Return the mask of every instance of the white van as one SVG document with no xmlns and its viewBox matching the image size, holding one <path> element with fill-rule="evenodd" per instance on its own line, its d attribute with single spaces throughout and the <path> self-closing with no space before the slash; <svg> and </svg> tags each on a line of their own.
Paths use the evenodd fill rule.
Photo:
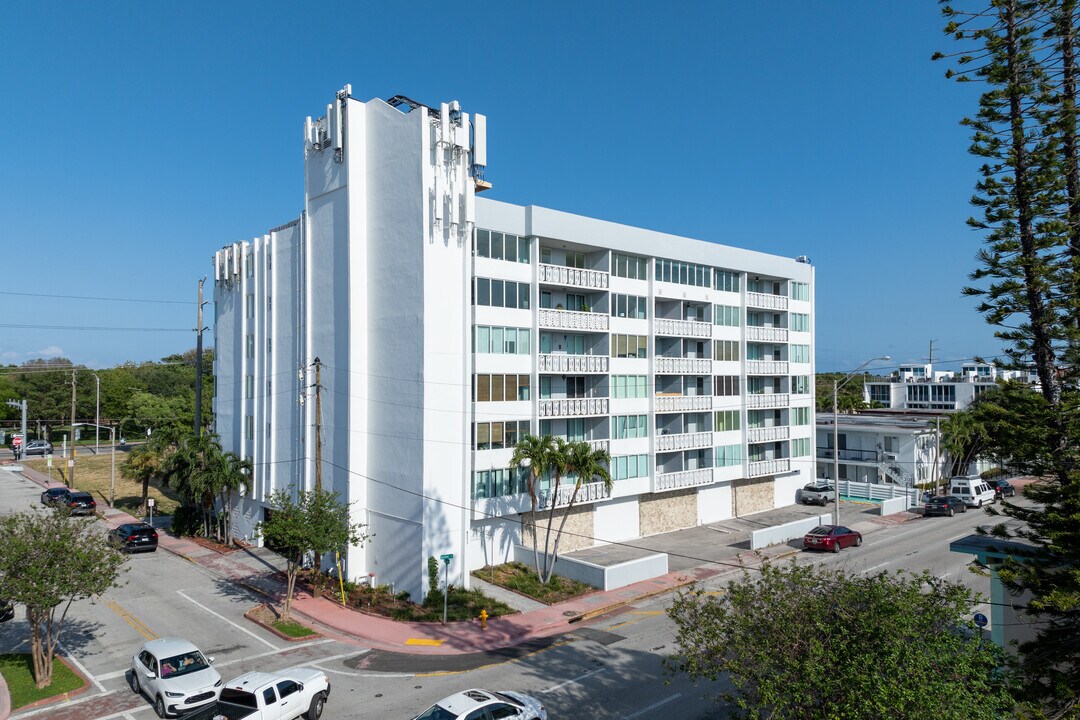
<svg viewBox="0 0 1080 720">
<path fill-rule="evenodd" d="M 985 504 L 994 503 L 995 495 L 993 488 L 980 477 L 976 475 L 951 478 L 949 493 L 961 499 L 969 507 L 981 507 Z"/>
</svg>

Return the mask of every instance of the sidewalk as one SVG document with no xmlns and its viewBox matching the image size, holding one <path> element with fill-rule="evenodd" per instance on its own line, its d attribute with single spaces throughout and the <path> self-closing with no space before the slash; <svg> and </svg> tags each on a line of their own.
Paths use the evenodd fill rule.
<svg viewBox="0 0 1080 720">
<path fill-rule="evenodd" d="M 446 624 L 399 622 L 344 608 L 339 604 L 298 590 L 293 600 L 293 613 L 329 637 L 402 653 L 430 655 L 460 654 L 490 651 L 571 631 L 576 623 L 708 578 L 740 572 L 742 567 L 759 567 L 764 560 L 775 560 L 799 552 L 795 543 L 778 545 L 756 552 L 748 551 L 749 531 L 739 526 L 772 524 L 769 515 L 775 513 L 780 523 L 793 512 L 789 507 L 753 516 L 751 524 L 742 519 L 703 528 L 692 528 L 682 532 L 686 557 L 697 557 L 705 562 L 694 567 L 684 567 L 652 579 L 609 591 L 601 591 L 548 607 L 480 581 L 485 592 L 521 610 L 518 614 L 489 619 L 485 631 L 480 628 L 479 620 Z M 283 558 L 264 548 L 250 548 L 222 554 L 191 541 L 160 532 L 158 547 L 203 567 L 221 577 L 245 587 L 277 604 L 284 597 Z M 909 512 L 880 518 L 861 511 L 849 521 L 851 527 L 866 534 L 919 516 Z M 109 528 L 139 520 L 126 513 L 103 505 L 98 508 Z M 44 487 L 48 477 L 32 469 L 23 469 L 20 475 Z M 704 559 L 700 542 L 702 532 L 714 538 L 712 551 Z M 666 546 L 678 541 L 676 532 L 660 536 Z M 635 539 L 634 546 L 649 546 L 650 538 Z"/>
</svg>

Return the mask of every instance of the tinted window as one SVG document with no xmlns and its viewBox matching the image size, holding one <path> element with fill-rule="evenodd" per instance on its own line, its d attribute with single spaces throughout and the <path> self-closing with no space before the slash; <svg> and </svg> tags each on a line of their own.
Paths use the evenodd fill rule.
<svg viewBox="0 0 1080 720">
<path fill-rule="evenodd" d="M 485 708 L 480 708 L 471 712 L 465 716 L 464 720 L 481 720 L 485 715 Z"/>
<path fill-rule="evenodd" d="M 258 709 L 258 705 L 256 697 L 252 693 L 245 691 L 236 689 L 226 688 L 221 691 L 220 697 L 220 701 L 246 708 Z"/>
<path fill-rule="evenodd" d="M 264 704 L 268 705 L 276 702 L 276 696 L 273 688 L 266 688 L 263 693 Z"/>
<path fill-rule="evenodd" d="M 298 691 L 299 685 L 294 681 L 288 680 L 277 683 L 277 687 L 280 697 L 284 698 Z"/>
<path fill-rule="evenodd" d="M 511 718 L 516 716 L 518 711 L 515 707 L 502 703 L 498 703 L 487 708 L 490 714 L 491 720 L 501 720 L 505 718 Z"/>
</svg>

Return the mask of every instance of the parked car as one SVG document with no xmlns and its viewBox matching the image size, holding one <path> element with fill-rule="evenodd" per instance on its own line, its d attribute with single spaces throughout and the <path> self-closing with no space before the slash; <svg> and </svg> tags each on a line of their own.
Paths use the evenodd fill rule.
<svg viewBox="0 0 1080 720">
<path fill-rule="evenodd" d="M 967 507 L 963 500 L 955 496 L 950 495 L 948 496 L 939 496 L 930 498 L 924 506 L 924 516 L 941 515 L 952 517 L 956 513 L 966 513 Z"/>
<path fill-rule="evenodd" d="M 132 523 L 119 526 L 108 533 L 107 538 L 109 544 L 124 552 L 155 552 L 158 545 L 158 534 L 153 527 L 145 523 Z"/>
<path fill-rule="evenodd" d="M 53 447 L 52 443 L 46 440 L 33 440 L 26 444 L 23 450 L 23 456 L 36 455 L 44 455 L 53 453 Z"/>
<path fill-rule="evenodd" d="M 862 542 L 862 534 L 843 526 L 831 525 L 820 525 L 804 535 L 803 544 L 804 549 L 829 550 L 837 554 L 842 547 L 861 546 Z"/>
<path fill-rule="evenodd" d="M 213 657 L 207 659 L 195 645 L 181 638 L 169 637 L 156 639 L 144 644 L 132 659 L 131 686 L 136 695 L 144 692 L 153 703 L 158 716 L 163 718 L 181 715 L 215 702 L 221 692 L 222 678 L 216 669 L 212 667 Z"/>
<path fill-rule="evenodd" d="M 184 720 L 215 720 L 222 717 L 231 720 L 293 720 L 302 716 L 308 720 L 318 720 L 322 714 L 330 689 L 329 677 L 324 671 L 306 667 L 295 667 L 277 672 L 250 672 L 225 683 L 217 701 L 191 713 L 184 715 Z"/>
<path fill-rule="evenodd" d="M 993 503 L 997 499 L 994 491 L 978 474 L 969 476 L 955 477 L 950 480 L 949 487 L 949 494 L 959 497 L 964 501 L 967 506 L 980 508 L 985 504 Z"/>
<path fill-rule="evenodd" d="M 67 495 L 69 489 L 65 487 L 53 487 L 42 491 L 40 499 L 42 504 L 48 506 L 54 506 L 60 503 L 63 497 Z"/>
<path fill-rule="evenodd" d="M 68 490 L 59 499 L 56 506 L 63 507 L 67 507 L 69 511 L 72 515 L 93 515 L 96 511 L 96 502 L 91 494 L 87 492 Z"/>
<path fill-rule="evenodd" d="M 825 506 L 829 501 L 836 502 L 836 497 L 835 487 L 829 483 L 823 482 L 812 482 L 803 487 L 800 498 L 803 504 L 818 504 Z"/>
<path fill-rule="evenodd" d="M 413 720 L 454 720 L 498 718 L 511 718 L 515 720 L 546 720 L 548 715 L 540 700 L 521 693 L 506 691 L 490 691 L 479 689 L 470 689 L 455 694 L 443 699 L 418 716 Z"/>
<path fill-rule="evenodd" d="M 990 487 L 994 490 L 995 496 L 995 500 L 1001 499 L 1003 497 L 1014 497 L 1016 493 L 1015 487 L 1007 480 L 998 478 L 987 481 Z"/>
<path fill-rule="evenodd" d="M 6 622 L 12 619 L 15 613 L 13 604 L 6 600 L 0 598 L 0 623 Z"/>
</svg>

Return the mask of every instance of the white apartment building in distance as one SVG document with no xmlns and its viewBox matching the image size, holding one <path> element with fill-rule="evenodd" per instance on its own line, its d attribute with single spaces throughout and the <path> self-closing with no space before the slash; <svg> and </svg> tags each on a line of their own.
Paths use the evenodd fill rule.
<svg viewBox="0 0 1080 720">
<path fill-rule="evenodd" d="M 932 364 L 914 364 L 902 365 L 889 377 L 872 379 L 864 382 L 864 401 L 873 406 L 902 410 L 919 410 L 948 411 L 963 410 L 999 381 L 1009 379 L 1032 380 L 1026 372 L 1000 369 L 992 364 L 972 361 L 963 363 L 959 371 L 951 370 L 935 370 Z"/>
<path fill-rule="evenodd" d="M 313 488 L 318 474 L 323 487 L 337 491 L 372 535 L 364 547 L 347 551 L 347 577 L 370 577 L 422 597 L 428 556 L 454 554 L 449 581 L 468 586 L 468 571 L 511 558 L 530 511 L 523 470 L 508 469 L 514 443 L 528 432 L 585 441 L 609 450 L 614 484 L 610 494 L 599 484 L 585 485 L 566 527 L 563 550 L 685 528 L 795 503 L 797 490 L 814 476 L 814 271 L 806 258 L 786 258 L 555 211 L 485 199 L 486 119 L 448 103 L 434 109 L 401 97 L 360 102 L 347 87 L 304 129 L 305 193 L 301 216 L 252 240 L 230 244 L 215 254 L 215 428 L 226 448 L 254 461 L 251 488 L 233 512 L 239 533 L 252 539 L 274 489 Z M 565 504 L 568 496 L 544 492 L 540 502 Z"/>
</svg>

